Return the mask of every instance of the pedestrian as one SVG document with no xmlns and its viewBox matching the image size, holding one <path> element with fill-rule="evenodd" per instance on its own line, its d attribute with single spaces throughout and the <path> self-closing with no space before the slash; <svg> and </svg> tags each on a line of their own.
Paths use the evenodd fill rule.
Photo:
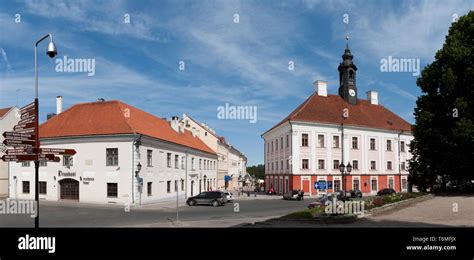
<svg viewBox="0 0 474 260">
<path fill-rule="evenodd" d="M 304 200 L 304 192 L 305 191 L 301 190 L 301 200 Z"/>
</svg>

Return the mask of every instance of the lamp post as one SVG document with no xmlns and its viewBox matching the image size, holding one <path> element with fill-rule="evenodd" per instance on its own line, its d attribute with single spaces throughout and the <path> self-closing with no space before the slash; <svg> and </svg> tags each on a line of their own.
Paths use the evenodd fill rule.
<svg viewBox="0 0 474 260">
<path fill-rule="evenodd" d="M 344 193 L 344 197 L 346 197 L 345 180 L 345 176 L 351 172 L 352 170 L 352 166 L 349 161 L 346 167 L 343 163 L 342 161 L 340 165 L 339 164 L 339 169 L 341 173 L 342 179 L 342 189 Z"/>
<path fill-rule="evenodd" d="M 57 50 L 55 45 L 53 41 L 52 33 L 49 33 L 40 38 L 35 44 L 34 52 L 35 72 L 35 100 L 34 104 L 35 108 L 35 139 L 36 157 L 34 162 L 35 164 L 35 200 L 37 204 L 37 210 L 35 220 L 35 228 L 39 228 L 39 207 L 40 209 L 39 200 L 39 157 L 38 152 L 40 147 L 39 138 L 39 100 L 38 77 L 38 69 L 37 48 L 38 44 L 44 40 L 49 37 L 50 41 L 48 45 L 46 53 L 50 58 L 54 58 L 57 54 Z"/>
</svg>

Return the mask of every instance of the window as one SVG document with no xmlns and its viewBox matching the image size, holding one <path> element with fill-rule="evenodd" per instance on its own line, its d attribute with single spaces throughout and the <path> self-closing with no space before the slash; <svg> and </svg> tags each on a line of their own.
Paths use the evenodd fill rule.
<svg viewBox="0 0 474 260">
<path fill-rule="evenodd" d="M 323 148 L 324 146 L 324 135 L 318 135 L 318 147 Z"/>
<path fill-rule="evenodd" d="M 280 146 L 283 150 L 283 137 L 281 137 L 280 140 Z"/>
<path fill-rule="evenodd" d="M 171 153 L 167 153 L 167 167 L 170 168 L 171 168 Z"/>
<path fill-rule="evenodd" d="M 148 167 L 152 167 L 153 166 L 152 161 L 152 150 L 147 150 L 147 165 Z"/>
<path fill-rule="evenodd" d="M 336 192 L 341 190 L 341 181 L 339 180 L 334 180 L 334 186 L 333 184 L 334 188 L 334 192 L 335 190 Z"/>
<path fill-rule="evenodd" d="M 391 161 L 387 161 L 387 170 L 392 170 L 392 162 Z"/>
<path fill-rule="evenodd" d="M 185 180 L 181 179 L 181 191 L 184 191 L 184 181 Z"/>
<path fill-rule="evenodd" d="M 118 193 L 118 184 L 116 183 L 107 183 L 107 197 L 116 198 Z"/>
<path fill-rule="evenodd" d="M 302 134 L 302 142 L 301 146 L 306 147 L 308 146 L 308 134 Z"/>
<path fill-rule="evenodd" d="M 179 167 L 179 155 L 175 155 L 175 168 L 178 169 Z"/>
<path fill-rule="evenodd" d="M 39 166 L 42 167 L 47 167 L 47 161 L 43 160 L 40 160 L 39 162 Z"/>
<path fill-rule="evenodd" d="M 309 164 L 309 160 L 307 159 L 302 159 L 302 169 L 309 169 L 309 165 L 307 164 Z"/>
<path fill-rule="evenodd" d="M 64 155 L 63 158 L 63 166 L 68 167 L 74 166 L 73 165 L 73 157 L 69 155 Z"/>
<path fill-rule="evenodd" d="M 388 188 L 389 188 L 393 189 L 394 187 L 394 182 L 393 177 L 389 177 L 388 184 Z"/>
<path fill-rule="evenodd" d="M 289 147 L 289 135 L 286 135 L 286 147 Z"/>
<path fill-rule="evenodd" d="M 22 162 L 22 167 L 29 167 L 30 165 L 30 161 L 26 161 Z"/>
<path fill-rule="evenodd" d="M 271 141 L 271 149 L 272 153 L 274 149 L 273 142 L 274 141 Z"/>
<path fill-rule="evenodd" d="M 407 179 L 402 179 L 401 182 L 402 190 L 406 190 L 407 188 Z"/>
<path fill-rule="evenodd" d="M 319 160 L 318 161 L 318 169 L 325 169 L 325 164 L 324 166 L 325 162 L 325 161 L 321 159 Z"/>
<path fill-rule="evenodd" d="M 281 165 L 280 169 L 283 170 L 283 160 L 281 160 L 280 165 Z"/>
<path fill-rule="evenodd" d="M 177 192 L 178 190 L 178 180 L 175 180 L 175 187 L 174 191 Z"/>
<path fill-rule="evenodd" d="M 147 194 L 148 196 L 152 196 L 152 182 L 148 182 L 147 185 Z"/>
<path fill-rule="evenodd" d="M 287 159 L 286 169 L 288 170 L 289 168 L 290 161 L 291 160 Z"/>
<path fill-rule="evenodd" d="M 401 152 L 405 152 L 405 143 L 406 142 L 402 141 L 400 143 L 400 150 Z"/>
<path fill-rule="evenodd" d="M 47 182 L 43 181 L 39 181 L 39 194 L 43 194 L 43 195 L 47 194 Z"/>
<path fill-rule="evenodd" d="M 167 193 L 171 193 L 171 181 L 167 181 Z"/>
<path fill-rule="evenodd" d="M 335 170 L 339 169 L 339 163 L 340 165 L 339 160 L 333 160 L 333 169 L 335 169 Z"/>
<path fill-rule="evenodd" d="M 375 150 L 376 149 L 375 146 L 376 146 L 375 143 L 375 138 L 370 138 L 370 150 Z"/>
<path fill-rule="evenodd" d="M 30 193 L 30 182 L 28 181 L 23 181 L 22 184 L 22 192 L 28 194 Z"/>
<path fill-rule="evenodd" d="M 195 170 L 195 158 L 193 158 L 195 157 L 191 158 L 191 169 L 194 170 Z"/>
<path fill-rule="evenodd" d="M 352 166 L 353 170 L 358 170 L 359 169 L 358 164 L 358 160 L 353 160 L 352 162 Z"/>
<path fill-rule="evenodd" d="M 271 169 L 273 172 L 274 168 L 274 163 L 272 161 L 271 165 Z"/>
<path fill-rule="evenodd" d="M 276 139 L 275 142 L 275 150 L 278 150 L 278 139 Z"/>
<path fill-rule="evenodd" d="M 106 151 L 106 166 L 118 166 L 118 148 L 107 148 Z"/>
<path fill-rule="evenodd" d="M 356 137 L 352 137 L 352 149 L 358 149 L 358 138 Z"/>
<path fill-rule="evenodd" d="M 376 161 L 371 161 L 370 164 L 371 165 L 370 168 L 372 170 L 376 170 Z"/>
<path fill-rule="evenodd" d="M 406 163 L 405 162 L 401 162 L 401 170 L 405 171 L 406 169 Z"/>
<path fill-rule="evenodd" d="M 359 190 L 359 179 L 354 179 L 353 182 L 353 190 Z"/>
<path fill-rule="evenodd" d="M 199 168 L 201 171 L 202 167 L 202 159 L 199 159 Z"/>
<path fill-rule="evenodd" d="M 340 148 L 339 140 L 339 136 L 333 136 L 333 143 L 332 147 L 335 148 Z"/>
<path fill-rule="evenodd" d="M 184 169 L 185 169 L 185 156 L 182 156 L 181 159 L 181 168 Z"/>
<path fill-rule="evenodd" d="M 387 140 L 387 145 L 386 143 L 387 149 L 387 151 L 392 151 L 392 144 L 391 140 Z"/>
<path fill-rule="evenodd" d="M 372 179 L 371 182 L 371 190 L 374 191 L 378 191 L 377 183 L 377 179 Z"/>
<path fill-rule="evenodd" d="M 278 162 L 276 162 L 275 165 L 276 170 L 278 171 Z"/>
</svg>

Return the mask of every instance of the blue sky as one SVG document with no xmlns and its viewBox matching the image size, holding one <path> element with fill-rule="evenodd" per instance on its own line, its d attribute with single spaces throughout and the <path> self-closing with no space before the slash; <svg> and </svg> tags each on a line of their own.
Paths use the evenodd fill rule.
<svg viewBox="0 0 474 260">
<path fill-rule="evenodd" d="M 412 112 L 419 92 L 413 73 L 386 73 L 380 71 L 380 60 L 388 57 L 420 59 L 421 68 L 433 61 L 435 52 L 441 47 L 453 18 L 466 14 L 474 5 L 472 1 L 279 1 L 231 1 L 143 1 L 1 1 L 0 6 L 0 108 L 17 104 L 21 107 L 34 99 L 34 77 L 33 50 L 34 42 L 45 33 L 52 32 L 59 52 L 58 58 L 95 59 L 96 74 L 56 72 L 54 59 L 49 59 L 44 53 L 48 42 L 39 45 L 40 101 L 41 120 L 45 119 L 46 113 L 55 112 L 55 96 L 63 95 L 65 109 L 76 103 L 94 101 L 99 97 L 109 100 L 118 99 L 161 117 L 180 116 L 184 113 L 212 127 L 246 155 L 251 165 L 263 162 L 263 142 L 260 135 L 287 115 L 314 91 L 312 84 L 317 79 L 328 81 L 328 92 L 336 95 L 338 83 L 337 67 L 345 48 L 343 14 L 349 14 L 349 42 L 358 70 L 358 96 L 363 99 L 367 90 L 379 91 L 379 102 L 408 121 L 414 123 Z M 221 120 L 217 118 L 217 108 L 226 104 L 241 106 L 257 106 L 258 121 L 252 124 L 247 120 Z M 130 14 L 130 24 L 124 23 L 124 14 Z M 185 71 L 179 70 L 179 61 L 185 61 Z M 21 23 L 15 23 L 15 14 L 21 14 Z M 288 70 L 289 61 L 294 61 L 294 70 Z M 235 14 L 239 14 L 239 23 L 234 23 Z"/>
</svg>

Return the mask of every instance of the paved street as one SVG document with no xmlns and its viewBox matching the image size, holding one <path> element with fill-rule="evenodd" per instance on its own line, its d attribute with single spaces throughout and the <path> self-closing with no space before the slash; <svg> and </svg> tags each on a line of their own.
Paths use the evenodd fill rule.
<svg viewBox="0 0 474 260">
<path fill-rule="evenodd" d="M 252 197 L 243 197 L 236 199 L 240 212 L 234 212 L 234 203 L 228 203 L 223 207 L 201 206 L 190 207 L 186 205 L 180 205 L 179 212 L 179 223 L 175 223 L 176 215 L 176 206 L 173 202 L 147 205 L 136 208 L 131 208 L 130 212 L 125 212 L 124 207 L 117 205 L 92 205 L 70 202 L 41 202 L 40 215 L 40 227 L 171 227 L 175 226 L 186 227 L 227 227 L 246 222 L 250 223 L 284 215 L 296 211 L 304 209 L 312 200 L 298 201 L 283 201 L 280 196 L 260 195 L 256 198 Z M 34 227 L 34 219 L 27 215 L 0 215 L 0 227 Z"/>
</svg>

